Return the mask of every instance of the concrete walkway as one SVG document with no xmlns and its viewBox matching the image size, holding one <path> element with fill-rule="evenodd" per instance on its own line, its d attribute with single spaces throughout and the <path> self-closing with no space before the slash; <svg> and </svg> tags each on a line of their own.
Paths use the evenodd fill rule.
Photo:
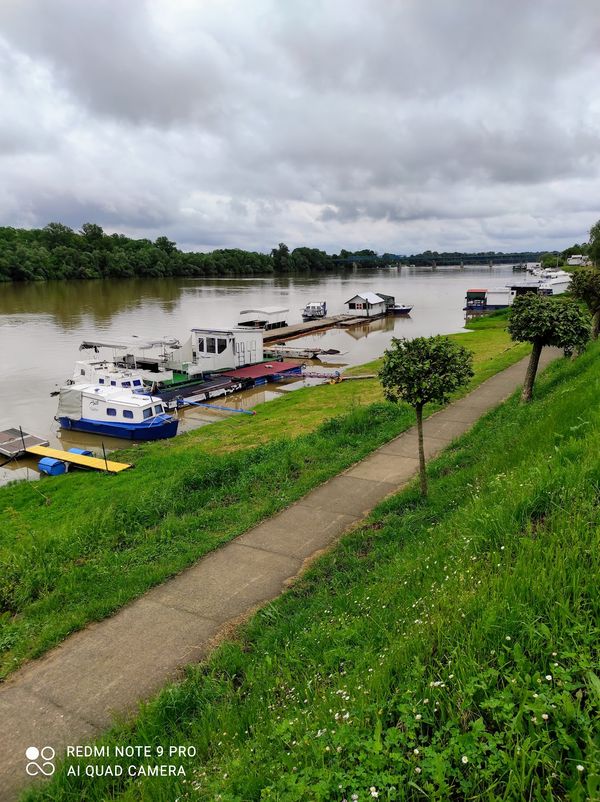
<svg viewBox="0 0 600 802">
<path fill-rule="evenodd" d="M 26 665 L 0 686 L 0 800 L 13 800 L 27 783 L 25 749 L 30 746 L 52 746 L 58 754 L 68 745 L 82 744 L 110 726 L 114 714 L 133 712 L 138 702 L 153 695 L 186 664 L 205 658 L 213 641 L 234 621 L 283 591 L 289 581 L 300 573 L 304 562 L 320 550 L 331 545 L 346 530 L 361 520 L 376 504 L 414 478 L 418 468 L 416 429 L 410 429 L 359 463 L 320 486 L 282 512 L 210 554 L 179 575 L 153 589 L 112 616 L 73 635 L 43 657 Z M 426 456 L 431 458 L 468 429 L 485 413 L 511 394 L 524 379 L 526 364 L 524 360 L 489 379 L 467 396 L 427 419 L 424 424 Z M 540 368 L 558 355 L 544 348 Z"/>
</svg>

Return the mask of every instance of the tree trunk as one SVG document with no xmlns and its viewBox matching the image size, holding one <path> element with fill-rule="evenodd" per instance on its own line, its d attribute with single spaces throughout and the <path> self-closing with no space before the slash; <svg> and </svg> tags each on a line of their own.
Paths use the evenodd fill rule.
<svg viewBox="0 0 600 802">
<path fill-rule="evenodd" d="M 522 403 L 527 403 L 532 400 L 533 388 L 536 375 L 543 346 L 540 342 L 534 342 L 525 378 L 521 398 Z"/>
<path fill-rule="evenodd" d="M 592 339 L 597 340 L 600 333 L 600 309 L 597 309 L 593 315 L 592 320 Z"/>
<path fill-rule="evenodd" d="M 421 493 L 423 497 L 427 497 L 428 493 L 428 488 L 426 470 L 424 449 L 423 428 L 423 404 L 415 406 L 417 420 L 418 440 L 419 464 L 420 481 Z"/>
</svg>

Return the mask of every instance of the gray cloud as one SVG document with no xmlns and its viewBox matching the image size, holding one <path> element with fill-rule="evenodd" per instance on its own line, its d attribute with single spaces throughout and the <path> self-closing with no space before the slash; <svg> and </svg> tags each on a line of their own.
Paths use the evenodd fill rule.
<svg viewBox="0 0 600 802">
<path fill-rule="evenodd" d="M 55 218 L 77 227 L 87 219 L 135 237 L 165 233 L 190 249 L 236 246 L 267 250 L 281 240 L 333 249 L 350 246 L 415 253 L 419 249 L 558 247 L 583 238 L 600 213 L 600 94 L 598 90 L 600 19 L 593 0 L 493 3 L 477 0 L 390 3 L 386 0 L 252 2 L 132 0 L 85 3 L 71 0 L 4 0 L 0 29 L 0 170 L 0 224 L 41 225 Z"/>
</svg>

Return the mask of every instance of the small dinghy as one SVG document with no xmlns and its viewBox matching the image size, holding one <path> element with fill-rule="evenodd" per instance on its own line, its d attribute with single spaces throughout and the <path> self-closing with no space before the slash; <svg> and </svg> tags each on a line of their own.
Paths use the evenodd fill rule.
<svg viewBox="0 0 600 802">
<path fill-rule="evenodd" d="M 89 384 L 74 384 L 60 388 L 58 410 L 56 418 L 63 429 L 74 430 L 126 439 L 145 441 L 169 438 L 177 435 L 178 419 L 166 413 L 161 399 L 126 389 Z"/>
</svg>

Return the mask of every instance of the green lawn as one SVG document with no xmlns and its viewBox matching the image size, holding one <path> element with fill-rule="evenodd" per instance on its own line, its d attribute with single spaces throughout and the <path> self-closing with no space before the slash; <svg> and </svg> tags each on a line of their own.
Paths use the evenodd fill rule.
<svg viewBox="0 0 600 802">
<path fill-rule="evenodd" d="M 379 505 L 367 522 L 316 563 L 292 589 L 268 605 L 203 664 L 190 668 L 185 682 L 168 687 L 132 723 L 118 726 L 102 742 L 112 744 L 194 744 L 199 755 L 182 761 L 187 779 L 68 778 L 61 770 L 48 787 L 25 795 L 27 800 L 161 802 L 184 800 L 323 802 L 330 800 L 446 800 L 573 802 L 598 799 L 600 791 L 600 593 L 600 471 L 599 344 L 594 344 L 581 358 L 552 364 L 538 383 L 535 403 L 521 407 L 515 397 L 490 414 L 430 466 L 432 496 L 424 503 L 412 487 Z"/>
<path fill-rule="evenodd" d="M 256 416 L 238 416 L 170 440 L 130 449 L 119 456 L 136 464 L 134 469 L 115 476 L 81 473 L 0 488 L 0 514 L 4 523 L 0 535 L 0 677 L 7 675 L 26 659 L 38 655 L 86 623 L 103 618 L 159 582 L 185 568 L 200 557 L 283 508 L 413 424 L 414 414 L 406 407 L 383 403 L 378 381 L 369 379 L 303 389 L 258 407 Z M 491 324 L 485 321 L 472 333 L 458 335 L 475 350 L 475 384 L 524 355 L 527 346 L 509 347 L 502 317 Z"/>
</svg>

